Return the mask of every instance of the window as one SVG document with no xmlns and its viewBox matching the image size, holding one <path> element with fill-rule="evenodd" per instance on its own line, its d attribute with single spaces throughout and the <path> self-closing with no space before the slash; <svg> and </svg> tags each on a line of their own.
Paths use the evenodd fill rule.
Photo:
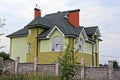
<svg viewBox="0 0 120 80">
<path fill-rule="evenodd" d="M 29 36 L 31 33 L 31 29 L 29 29 L 28 32 Z"/>
<path fill-rule="evenodd" d="M 28 43 L 27 46 L 27 53 L 30 53 L 30 43 Z"/>
<path fill-rule="evenodd" d="M 78 50 L 81 52 L 83 52 L 84 44 L 82 39 L 80 37 L 78 40 Z"/>
<path fill-rule="evenodd" d="M 55 37 L 52 42 L 52 51 L 63 51 L 63 41 L 61 37 Z"/>
</svg>

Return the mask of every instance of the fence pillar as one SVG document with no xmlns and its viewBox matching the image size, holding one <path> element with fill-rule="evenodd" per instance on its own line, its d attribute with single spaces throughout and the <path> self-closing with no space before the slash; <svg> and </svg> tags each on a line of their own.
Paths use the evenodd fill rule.
<svg viewBox="0 0 120 80">
<path fill-rule="evenodd" d="M 81 58 L 81 79 L 84 79 L 84 72 L 85 62 L 85 58 Z"/>
<path fill-rule="evenodd" d="M 35 57 L 34 60 L 34 70 L 36 73 L 37 70 L 38 58 L 39 57 Z"/>
<path fill-rule="evenodd" d="M 81 66 L 84 67 L 85 67 L 85 58 L 81 58 Z"/>
<path fill-rule="evenodd" d="M 81 79 L 84 79 L 85 77 L 85 70 L 84 66 L 81 70 Z"/>
<path fill-rule="evenodd" d="M 59 65 L 60 65 L 58 61 L 55 63 L 55 75 L 58 76 L 59 76 Z"/>
<path fill-rule="evenodd" d="M 16 57 L 15 64 L 15 73 L 18 73 L 18 66 L 20 62 L 20 57 Z"/>
<path fill-rule="evenodd" d="M 114 73 L 113 66 L 113 62 L 114 61 L 110 60 L 108 62 L 108 72 L 109 76 L 108 74 L 109 80 L 114 80 Z"/>
</svg>

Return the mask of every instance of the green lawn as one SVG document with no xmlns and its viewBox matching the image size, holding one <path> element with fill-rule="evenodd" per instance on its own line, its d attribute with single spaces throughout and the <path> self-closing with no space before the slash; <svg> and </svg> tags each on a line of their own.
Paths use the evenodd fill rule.
<svg viewBox="0 0 120 80">
<path fill-rule="evenodd" d="M 44 74 L 45 75 L 41 74 L 36 74 L 38 75 L 32 74 L 23 74 L 25 75 L 21 74 L 16 75 L 12 74 L 8 74 L 10 75 L 2 75 L 0 76 L 0 80 L 60 80 L 60 78 L 58 77 L 48 75 Z"/>
</svg>

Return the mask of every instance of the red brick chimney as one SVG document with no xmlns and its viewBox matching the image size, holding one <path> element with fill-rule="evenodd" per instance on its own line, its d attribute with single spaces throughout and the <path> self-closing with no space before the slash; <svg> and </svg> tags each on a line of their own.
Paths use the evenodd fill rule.
<svg viewBox="0 0 120 80">
<path fill-rule="evenodd" d="M 41 10 L 36 8 L 34 10 L 34 18 L 36 18 L 40 16 L 41 18 Z"/>
<path fill-rule="evenodd" d="M 68 21 L 75 27 L 78 28 L 80 26 L 79 23 L 80 25 L 79 20 L 79 11 L 81 10 L 78 9 L 76 10 L 69 11 L 68 17 Z"/>
</svg>

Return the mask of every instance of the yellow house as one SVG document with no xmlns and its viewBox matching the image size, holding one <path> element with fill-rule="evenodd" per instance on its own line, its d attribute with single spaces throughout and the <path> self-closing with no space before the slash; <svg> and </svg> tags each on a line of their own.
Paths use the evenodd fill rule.
<svg viewBox="0 0 120 80">
<path fill-rule="evenodd" d="M 34 57 L 38 57 L 39 60 L 38 61 L 39 63 L 44 64 L 55 63 L 56 59 L 58 58 L 61 51 L 64 51 L 65 47 L 66 49 L 66 44 L 68 44 L 68 40 L 72 37 L 72 38 L 77 39 L 77 43 L 75 44 L 75 48 L 76 48 L 80 51 L 76 54 L 77 58 L 77 63 L 80 63 L 81 58 L 84 58 L 86 61 L 85 65 L 88 66 L 98 66 L 99 64 L 99 42 L 102 40 L 98 37 L 102 37 L 101 36 L 98 26 L 87 27 L 81 26 L 80 27 L 79 14 L 80 10 L 79 9 L 64 11 L 60 12 L 59 10 L 57 13 L 48 14 L 43 17 L 41 17 L 41 12 L 39 9 L 35 8 L 34 11 L 34 19 L 28 24 L 23 28 L 7 36 L 8 37 L 10 38 L 10 58 L 12 59 L 16 59 L 14 58 L 19 57 L 21 58 L 21 62 L 32 62 L 34 61 Z"/>
</svg>

